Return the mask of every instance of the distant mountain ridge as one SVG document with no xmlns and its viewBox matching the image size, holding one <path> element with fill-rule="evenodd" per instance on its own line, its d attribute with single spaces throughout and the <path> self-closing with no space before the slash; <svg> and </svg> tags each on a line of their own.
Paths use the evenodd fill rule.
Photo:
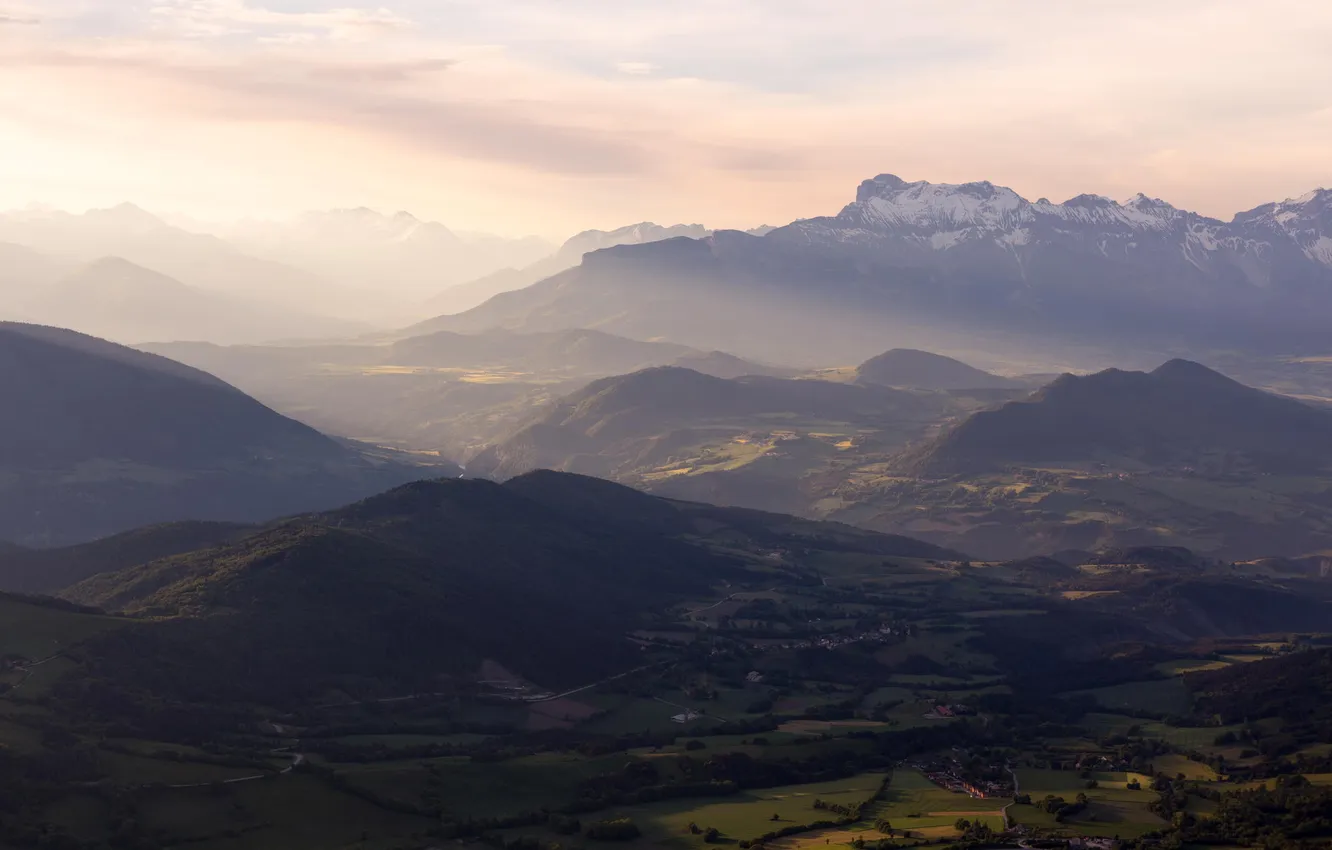
<svg viewBox="0 0 1332 850">
<path fill-rule="evenodd" d="M 1246 469 L 1262 472 L 1296 472 L 1332 469 L 1332 414 L 1298 401 L 1253 389 L 1196 363 L 1178 358 L 1147 374 L 1113 369 L 1087 376 L 1064 375 L 1027 399 L 976 413 L 926 446 L 907 455 L 904 465 L 923 477 L 992 471 L 1008 466 L 1066 461 L 1151 467 L 1188 466 L 1215 470 Z"/>
<path fill-rule="evenodd" d="M 14 312 L 27 321 L 68 327 L 88 334 L 125 343 L 174 340 L 206 340 L 223 343 L 251 343 L 280 340 L 311 333 L 350 333 L 358 327 L 354 324 L 274 307 L 257 300 L 189 286 L 175 279 L 117 257 L 107 257 L 84 265 L 67 275 L 28 287 Z"/>
<path fill-rule="evenodd" d="M 509 268 L 523 267 L 549 256 L 556 247 L 537 237 L 507 238 L 481 234 L 469 235 L 456 232 L 439 222 L 423 220 L 405 211 L 387 215 L 364 207 L 304 213 L 289 221 L 241 223 L 225 234 L 244 250 L 311 271 L 350 288 L 367 289 L 379 286 L 388 277 L 405 305 L 445 286 L 462 283 Z"/>
<path fill-rule="evenodd" d="M 1289 201 L 1265 205 L 1220 222 L 1140 195 L 1123 204 L 1086 194 L 1062 203 L 1031 202 L 993 183 L 935 184 L 883 175 L 861 184 L 856 199 L 837 215 L 799 221 L 757 237 L 731 231 L 717 232 L 704 240 L 678 239 L 589 253 L 581 266 L 442 321 L 441 328 L 462 329 L 500 326 L 528 330 L 583 326 L 789 362 L 870 356 L 872 341 L 891 332 L 907 346 L 963 348 L 980 334 L 1047 340 L 1227 345 L 1287 348 L 1323 339 L 1326 320 L 1332 313 L 1332 190 L 1318 190 Z"/>
<path fill-rule="evenodd" d="M 1014 271 L 1026 276 L 1021 248 L 1058 245 L 1132 263 L 1160 265 L 1169 259 L 1173 268 L 1191 266 L 1200 273 L 1242 280 L 1254 286 L 1272 283 L 1272 263 L 1292 261 L 1293 250 L 1314 266 L 1332 270 L 1332 190 L 1318 189 L 1303 196 L 1236 214 L 1229 223 L 1180 209 L 1140 193 L 1122 204 L 1100 195 L 1082 194 L 1062 203 L 1026 200 L 1010 189 L 986 181 L 962 184 L 935 184 L 925 181 L 908 182 L 889 173 L 861 183 L 856 200 L 836 216 L 800 221 L 769 234 L 777 238 L 872 246 L 879 250 L 901 250 L 904 260 L 912 248 L 946 254 L 983 244 L 992 260 L 1006 257 Z M 1166 247 L 1179 258 L 1162 255 Z"/>
<path fill-rule="evenodd" d="M 347 293 L 340 287 L 305 270 L 249 255 L 218 237 L 178 228 L 130 203 L 107 209 L 94 209 L 80 215 L 56 211 L 29 211 L 0 213 L 0 241 L 31 248 L 57 262 L 66 274 L 79 266 L 119 258 L 209 294 L 265 306 L 270 316 L 288 318 L 285 332 L 269 335 L 272 339 L 345 335 L 369 331 L 364 310 L 350 309 L 344 300 Z M 234 327 L 226 339 L 255 339 Z M 34 318 L 46 323 L 59 320 L 46 314 Z M 152 304 L 142 304 L 139 309 L 152 310 Z M 39 287 L 31 294 L 40 295 Z"/>
<path fill-rule="evenodd" d="M 571 237 L 553 254 L 526 267 L 502 269 L 479 279 L 450 288 L 426 303 L 426 309 L 437 314 L 450 314 L 473 308 L 498 294 L 521 289 L 580 264 L 587 254 L 616 246 L 646 244 L 676 238 L 704 239 L 715 232 L 701 224 L 681 224 L 665 226 L 650 222 L 641 222 L 609 231 L 588 230 Z M 772 229 L 765 226 L 747 232 L 760 236 Z"/>
</svg>

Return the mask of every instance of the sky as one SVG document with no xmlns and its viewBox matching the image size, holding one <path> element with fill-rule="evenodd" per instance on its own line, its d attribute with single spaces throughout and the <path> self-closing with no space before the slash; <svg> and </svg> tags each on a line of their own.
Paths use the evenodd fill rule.
<svg viewBox="0 0 1332 850">
<path fill-rule="evenodd" d="M 125 202 L 209 220 L 290 215 L 301 210 L 367 206 L 389 212 L 405 209 L 462 230 L 558 237 L 645 220 L 745 227 L 834 213 L 853 198 L 857 183 L 882 172 L 938 182 L 990 180 L 1032 198 L 1064 199 L 1087 191 L 1123 199 L 1140 191 L 1220 218 L 1332 182 L 1332 3 L 1320 0 L 782 0 L 131 0 L 0 0 L 0 209 L 38 203 L 76 210 Z"/>
</svg>

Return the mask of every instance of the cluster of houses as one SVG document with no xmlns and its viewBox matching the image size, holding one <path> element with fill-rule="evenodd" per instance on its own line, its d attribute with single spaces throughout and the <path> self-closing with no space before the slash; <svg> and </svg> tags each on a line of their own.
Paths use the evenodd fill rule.
<svg viewBox="0 0 1332 850">
<path fill-rule="evenodd" d="M 858 643 L 888 643 L 893 638 L 905 633 L 904 627 L 891 624 L 885 624 L 865 632 L 853 634 L 833 634 L 776 644 L 769 644 L 754 648 L 769 651 L 805 649 L 817 648 L 830 650 Z"/>
<path fill-rule="evenodd" d="M 975 715 L 976 713 L 974 709 L 968 706 L 959 704 L 948 705 L 944 704 L 939 704 L 934 706 L 926 716 L 932 719 L 952 719 L 958 717 Z"/>
<path fill-rule="evenodd" d="M 929 780 L 940 787 L 955 793 L 963 793 L 977 799 L 1011 798 L 1014 792 L 1013 786 L 1010 782 L 978 779 L 974 780 L 963 776 L 958 765 L 954 762 L 950 765 L 912 765 Z"/>
</svg>

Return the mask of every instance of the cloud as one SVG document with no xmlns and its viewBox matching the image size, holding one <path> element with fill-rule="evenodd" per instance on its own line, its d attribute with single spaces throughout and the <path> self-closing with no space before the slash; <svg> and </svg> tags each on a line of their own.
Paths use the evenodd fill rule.
<svg viewBox="0 0 1332 850">
<path fill-rule="evenodd" d="M 77 53 L 56 50 L 24 55 L 23 66 L 91 72 L 104 80 L 119 77 L 143 107 L 162 110 L 178 121 L 189 116 L 210 121 L 309 125 L 375 134 L 438 155 L 502 163 L 553 174 L 578 175 L 641 173 L 656 169 L 645 139 L 622 127 L 610 132 L 597 123 L 613 123 L 615 116 L 607 115 L 599 122 L 552 107 L 484 95 L 487 89 L 465 82 L 450 86 L 429 85 L 429 78 L 458 64 L 452 59 L 379 60 L 374 62 L 322 60 L 310 55 L 247 54 L 241 61 L 192 61 L 150 53 L 106 51 Z"/>
<path fill-rule="evenodd" d="M 414 23 L 386 9 L 337 8 L 310 12 L 286 12 L 250 5 L 244 0 L 167 0 L 149 8 L 154 30 L 160 34 L 197 38 L 210 38 L 254 33 L 269 41 L 299 40 L 303 31 L 317 31 L 334 41 L 364 41 L 411 30 Z"/>
<path fill-rule="evenodd" d="M 76 11 L 98 5 L 74 0 L 41 0 L 42 27 L 13 28 L 0 43 L 1 70 L 18 80 L 0 104 L 0 130 L 61 144 L 92 173 L 106 158 L 119 157 L 153 173 L 164 138 L 188 138 L 166 152 L 181 161 L 180 173 L 244 174 L 256 185 L 284 185 L 289 176 L 277 153 L 313 144 L 339 154 L 307 161 L 327 170 L 288 190 L 287 204 L 304 207 L 328 192 L 355 206 L 363 193 L 383 193 L 382 205 L 439 204 L 420 212 L 454 220 L 471 215 L 558 220 L 570 230 L 649 218 L 743 224 L 836 212 L 864 177 L 884 171 L 933 180 L 991 179 L 1031 196 L 1067 197 L 1086 191 L 1124 197 L 1139 190 L 1219 216 L 1332 181 L 1325 150 L 1332 100 L 1322 82 L 1332 76 L 1332 4 L 1270 0 L 1260 15 L 1250 0 L 1119 0 L 1114 4 L 1039 0 L 848 0 L 830 7 L 825 0 L 681 0 L 672 4 L 569 0 L 148 0 L 147 5 L 115 4 L 115 21 Z M 42 116 L 73 116 L 85 130 L 63 136 L 37 131 Z M 28 9 L 0 0 L 4 15 L 36 16 Z M 108 105 L 107 85 L 125 95 Z"/>
<path fill-rule="evenodd" d="M 41 19 L 33 17 L 21 17 L 3 13 L 0 13 L 0 25 L 37 25 L 41 23 Z"/>
<path fill-rule="evenodd" d="M 645 76 L 650 75 L 659 70 L 659 66 L 649 62 L 634 61 L 618 62 L 615 67 L 620 73 L 635 76 Z"/>
</svg>

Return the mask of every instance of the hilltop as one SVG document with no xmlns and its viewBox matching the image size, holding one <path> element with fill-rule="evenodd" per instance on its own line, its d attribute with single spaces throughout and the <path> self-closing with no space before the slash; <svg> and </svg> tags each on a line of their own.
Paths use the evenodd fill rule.
<svg viewBox="0 0 1332 850">
<path fill-rule="evenodd" d="M 977 413 L 910 457 L 908 467 L 924 476 L 990 471 L 1013 465 L 1037 465 L 1063 462 L 1108 464 L 1128 468 L 1182 467 L 1287 472 L 1324 468 L 1332 461 L 1332 415 L 1294 400 L 1253 389 L 1194 362 L 1174 359 L 1150 373 L 1110 370 L 1087 376 L 1064 375 L 1029 398 Z"/>
<path fill-rule="evenodd" d="M 862 383 L 932 390 L 1006 389 L 1018 387 L 1017 382 L 977 369 L 959 360 L 930 352 L 911 349 L 892 349 L 861 364 L 856 371 L 856 379 Z"/>
</svg>

